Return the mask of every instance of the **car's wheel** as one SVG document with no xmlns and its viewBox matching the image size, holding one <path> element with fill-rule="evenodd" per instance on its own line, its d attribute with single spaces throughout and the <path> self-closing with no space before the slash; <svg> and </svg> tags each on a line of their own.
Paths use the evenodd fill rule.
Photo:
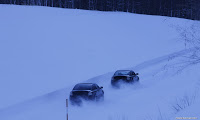
<svg viewBox="0 0 200 120">
<path fill-rule="evenodd" d="M 97 101 L 100 102 L 104 101 L 104 95 L 103 95 L 99 97 L 97 97 Z"/>
<path fill-rule="evenodd" d="M 99 98 L 96 96 L 95 95 L 94 101 L 99 101 Z"/>
<path fill-rule="evenodd" d="M 111 81 L 111 86 L 114 88 L 116 88 L 117 84 L 116 80 L 115 82 Z"/>
<path fill-rule="evenodd" d="M 139 76 L 137 80 L 139 81 Z"/>
</svg>

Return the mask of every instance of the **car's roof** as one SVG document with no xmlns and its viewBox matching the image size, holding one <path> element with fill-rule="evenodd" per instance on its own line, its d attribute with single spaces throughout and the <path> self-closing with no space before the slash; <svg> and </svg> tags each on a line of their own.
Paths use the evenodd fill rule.
<svg viewBox="0 0 200 120">
<path fill-rule="evenodd" d="M 131 70 L 116 70 L 119 71 L 133 71 Z"/>
<path fill-rule="evenodd" d="M 96 84 L 94 83 L 79 83 L 75 85 L 87 84 L 90 85 Z"/>
</svg>

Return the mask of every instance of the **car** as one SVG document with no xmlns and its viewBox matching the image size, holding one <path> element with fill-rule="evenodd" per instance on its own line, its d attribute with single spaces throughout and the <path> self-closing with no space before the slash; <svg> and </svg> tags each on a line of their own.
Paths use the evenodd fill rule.
<svg viewBox="0 0 200 120">
<path fill-rule="evenodd" d="M 73 89 L 70 93 L 70 101 L 72 105 L 76 105 L 74 104 L 80 105 L 82 104 L 82 100 L 96 101 L 100 101 L 101 99 L 101 102 L 104 98 L 104 94 L 103 87 L 99 87 L 96 83 L 78 83 L 80 84 L 76 84 Z"/>
<path fill-rule="evenodd" d="M 139 76 L 139 74 L 134 72 L 133 70 L 117 70 L 114 74 L 111 79 L 111 85 L 114 87 L 119 87 L 120 85 L 120 83 L 132 83 L 140 81 L 139 80 L 138 74 Z"/>
</svg>

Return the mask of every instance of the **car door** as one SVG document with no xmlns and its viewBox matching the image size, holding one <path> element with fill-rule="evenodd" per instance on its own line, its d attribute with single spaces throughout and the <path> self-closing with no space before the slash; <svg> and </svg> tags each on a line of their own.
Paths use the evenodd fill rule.
<svg viewBox="0 0 200 120">
<path fill-rule="evenodd" d="M 134 71 L 132 71 L 132 75 L 133 81 L 137 81 L 136 75 Z"/>
<path fill-rule="evenodd" d="M 98 90 L 98 96 L 100 97 L 102 93 L 102 89 L 97 85 L 96 86 Z"/>
<path fill-rule="evenodd" d="M 100 97 L 101 96 L 105 95 L 104 94 L 103 88 L 102 90 L 103 86 L 102 88 L 100 87 L 97 85 Z"/>
<path fill-rule="evenodd" d="M 94 93 L 95 91 L 95 96 L 98 96 L 99 92 L 98 88 L 97 88 L 96 84 L 93 84 L 92 89 Z"/>
<path fill-rule="evenodd" d="M 102 89 L 96 84 L 97 90 L 98 92 L 97 93 L 98 97 L 100 97 L 104 94 Z"/>
</svg>

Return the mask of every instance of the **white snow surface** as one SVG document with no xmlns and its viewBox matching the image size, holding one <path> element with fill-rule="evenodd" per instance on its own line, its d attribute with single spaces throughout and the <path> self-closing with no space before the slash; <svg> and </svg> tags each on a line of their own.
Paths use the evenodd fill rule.
<svg viewBox="0 0 200 120">
<path fill-rule="evenodd" d="M 105 97 L 104 102 L 98 103 L 85 102 L 82 107 L 77 107 L 69 105 L 69 120 L 145 120 L 170 119 L 174 120 L 177 117 L 195 117 L 200 118 L 199 109 L 199 103 L 200 99 L 198 90 L 200 85 L 199 65 L 190 67 L 177 74 L 178 67 L 165 67 L 171 65 L 178 64 L 182 56 L 191 52 L 191 49 L 186 49 L 179 36 L 176 26 L 186 27 L 194 23 L 193 21 L 175 18 L 116 12 L 104 12 L 92 11 L 30 6 L 0 5 L 0 93 L 1 97 L 0 102 L 0 120 L 58 120 L 66 119 L 66 114 L 65 99 L 69 97 L 69 93 L 75 84 L 81 82 L 92 82 L 104 87 Z M 131 69 L 139 73 L 140 83 L 130 86 L 125 86 L 121 89 L 113 89 L 110 85 L 110 79 L 116 69 Z M 176 104 L 176 100 L 181 98 L 185 95 L 190 96 L 197 92 L 195 100 L 191 105 L 178 112 L 174 111 L 172 106 Z"/>
</svg>

